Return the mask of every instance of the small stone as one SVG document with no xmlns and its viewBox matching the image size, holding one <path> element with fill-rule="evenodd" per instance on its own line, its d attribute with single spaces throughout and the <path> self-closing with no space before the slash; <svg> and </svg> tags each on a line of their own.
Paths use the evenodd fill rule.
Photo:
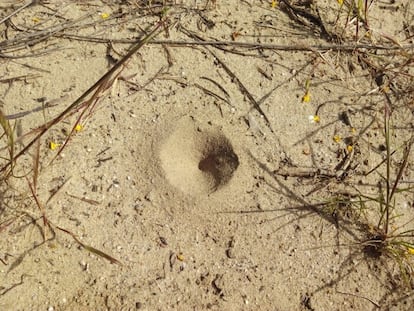
<svg viewBox="0 0 414 311">
<path fill-rule="evenodd" d="M 88 271 L 89 265 L 89 264 L 84 261 L 82 261 L 79 263 L 82 268 L 83 271 Z"/>
<path fill-rule="evenodd" d="M 146 200 L 150 202 L 153 202 L 155 198 L 155 196 L 154 191 L 151 191 L 147 193 L 145 197 Z"/>
</svg>

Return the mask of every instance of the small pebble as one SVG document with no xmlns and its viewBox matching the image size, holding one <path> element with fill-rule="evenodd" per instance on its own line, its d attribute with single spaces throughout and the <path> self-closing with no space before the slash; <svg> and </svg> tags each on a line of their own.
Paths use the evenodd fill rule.
<svg viewBox="0 0 414 311">
<path fill-rule="evenodd" d="M 83 271 L 88 271 L 89 265 L 89 264 L 84 261 L 81 261 L 80 264 L 81 268 L 82 266 Z"/>
<path fill-rule="evenodd" d="M 230 248 L 226 250 L 226 253 L 227 257 L 231 259 L 235 258 L 235 254 L 234 253 L 233 248 Z"/>
</svg>

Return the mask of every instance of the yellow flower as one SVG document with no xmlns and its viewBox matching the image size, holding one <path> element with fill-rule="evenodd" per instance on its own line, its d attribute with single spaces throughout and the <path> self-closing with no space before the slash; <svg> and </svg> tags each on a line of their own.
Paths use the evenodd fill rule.
<svg viewBox="0 0 414 311">
<path fill-rule="evenodd" d="M 347 145 L 347 147 L 346 148 L 349 153 L 352 152 L 353 148 L 353 146 L 351 145 Z"/>
<path fill-rule="evenodd" d="M 317 115 L 311 115 L 308 117 L 311 123 L 319 123 L 320 121 L 320 117 Z"/>
<path fill-rule="evenodd" d="M 52 151 L 57 149 L 61 144 L 56 143 L 52 141 L 49 143 L 49 149 L 53 150 Z"/>
<path fill-rule="evenodd" d="M 75 131 L 77 132 L 81 132 L 79 131 L 83 130 L 83 126 L 81 124 L 77 124 L 75 127 Z"/>
<path fill-rule="evenodd" d="M 306 92 L 302 98 L 302 102 L 309 103 L 307 102 L 311 102 L 310 101 L 311 96 L 309 91 L 306 91 Z"/>
<path fill-rule="evenodd" d="M 303 97 L 302 98 L 302 102 L 308 103 L 308 101 L 309 103 L 311 98 L 310 91 L 310 81 L 308 78 L 305 83 L 305 93 Z"/>
<path fill-rule="evenodd" d="M 185 259 L 184 255 L 180 253 L 180 254 L 177 255 L 177 259 L 180 261 L 184 261 Z"/>
<path fill-rule="evenodd" d="M 407 247 L 407 250 L 410 255 L 414 255 L 414 248 L 412 247 Z"/>
<path fill-rule="evenodd" d="M 333 140 L 337 143 L 338 143 L 343 139 L 338 135 L 334 135 L 333 138 Z"/>
<path fill-rule="evenodd" d="M 102 19 L 106 19 L 109 18 L 110 14 L 108 13 L 101 13 L 101 15 L 100 15 Z"/>
<path fill-rule="evenodd" d="M 343 4 L 343 0 L 337 0 L 338 3 L 341 7 Z"/>
<path fill-rule="evenodd" d="M 272 0 L 271 7 L 271 8 L 275 8 L 278 4 L 278 1 L 276 0 Z"/>
</svg>

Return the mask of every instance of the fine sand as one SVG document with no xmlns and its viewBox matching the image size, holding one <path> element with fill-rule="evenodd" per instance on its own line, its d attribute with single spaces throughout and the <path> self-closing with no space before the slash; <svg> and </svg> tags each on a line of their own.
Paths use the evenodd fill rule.
<svg viewBox="0 0 414 311">
<path fill-rule="evenodd" d="M 363 243 L 368 239 L 381 240 L 373 234 L 381 218 L 381 204 L 369 198 L 380 198 L 386 176 L 387 143 L 384 136 L 384 110 L 387 106 L 386 93 L 392 104 L 390 149 L 392 153 L 390 180 L 395 182 L 413 131 L 413 57 L 413 36 L 414 6 L 412 1 L 373 1 L 367 13 L 370 31 L 347 7 L 354 0 L 345 0 L 342 9 L 336 0 L 292 1 L 194 1 L 58 1 L 50 0 L 24 7 L 25 1 L 1 1 L 0 22 L 0 106 L 16 138 L 14 154 L 19 154 L 11 176 L 4 175 L 10 168 L 10 144 L 4 134 L 1 139 L 2 186 L 0 216 L 0 310 L 414 310 L 414 303 L 410 248 L 404 256 L 393 257 Z M 409 153 L 398 187 L 408 190 L 395 195 L 392 230 L 413 230 L 414 204 L 413 184 L 414 152 Z M 156 27 L 162 17 L 161 31 L 140 48 L 89 101 L 85 98 L 45 132 L 30 148 L 24 149 L 40 132 L 115 65 L 135 43 Z"/>
</svg>

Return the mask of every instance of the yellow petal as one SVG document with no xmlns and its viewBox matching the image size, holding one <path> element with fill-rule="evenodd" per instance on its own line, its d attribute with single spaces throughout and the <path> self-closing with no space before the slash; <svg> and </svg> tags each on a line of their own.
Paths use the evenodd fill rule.
<svg viewBox="0 0 414 311">
<path fill-rule="evenodd" d="M 338 135 L 334 135 L 333 138 L 333 140 L 337 143 L 338 143 L 343 139 Z"/>
<path fill-rule="evenodd" d="M 52 141 L 49 143 L 49 147 L 52 151 L 57 149 L 57 148 L 61 145 L 56 143 Z"/>
<path fill-rule="evenodd" d="M 108 13 L 102 13 L 101 16 L 102 19 L 105 19 L 109 18 L 110 14 Z"/>
<path fill-rule="evenodd" d="M 75 127 L 75 131 L 78 132 L 80 132 L 83 128 L 84 127 L 80 124 L 77 124 Z"/>
<path fill-rule="evenodd" d="M 410 255 L 414 255 L 414 248 L 410 247 L 408 247 L 407 250 Z"/>
<path fill-rule="evenodd" d="M 311 123 L 319 123 L 320 121 L 320 117 L 317 115 L 310 115 L 308 118 Z"/>
<path fill-rule="evenodd" d="M 338 3 L 341 7 L 343 4 L 343 0 L 337 0 Z"/>
<path fill-rule="evenodd" d="M 348 145 L 346 148 L 349 153 L 352 152 L 353 148 L 353 146 L 352 145 Z"/>
<path fill-rule="evenodd" d="M 183 254 L 179 254 L 178 253 L 177 258 L 179 261 L 184 261 L 185 259 Z"/>
<path fill-rule="evenodd" d="M 308 90 L 302 98 L 302 102 L 309 103 L 307 102 L 311 102 L 310 101 L 311 96 Z"/>
</svg>

